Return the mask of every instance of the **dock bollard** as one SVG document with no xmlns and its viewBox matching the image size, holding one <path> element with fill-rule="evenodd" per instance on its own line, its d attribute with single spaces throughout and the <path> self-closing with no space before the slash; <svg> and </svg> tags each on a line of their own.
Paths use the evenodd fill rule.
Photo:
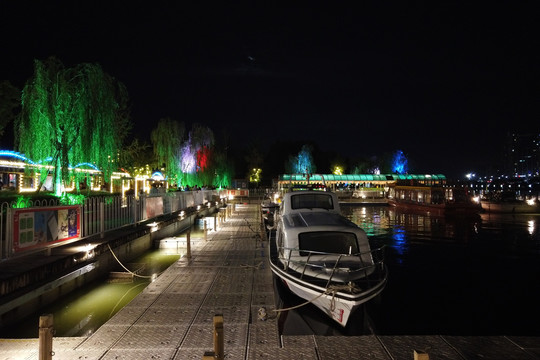
<svg viewBox="0 0 540 360">
<path fill-rule="evenodd" d="M 429 354 L 426 352 L 418 350 L 414 350 L 414 360 L 429 360 Z"/>
<path fill-rule="evenodd" d="M 207 227 L 207 223 L 205 219 L 203 222 L 204 240 L 207 241 L 208 239 L 207 234 L 208 232 Z"/>
<path fill-rule="evenodd" d="M 190 235 L 190 231 L 188 231 L 186 235 L 186 257 L 189 259 L 191 259 L 191 252 Z"/>
<path fill-rule="evenodd" d="M 54 315 L 50 314 L 40 316 L 39 321 L 39 360 L 51 360 L 54 354 L 52 349 L 53 337 L 53 316 Z"/>
<path fill-rule="evenodd" d="M 214 352 L 216 360 L 224 360 L 224 342 L 223 319 L 223 315 L 218 314 L 214 316 L 213 320 L 214 332 L 213 330 L 214 346 Z"/>
</svg>

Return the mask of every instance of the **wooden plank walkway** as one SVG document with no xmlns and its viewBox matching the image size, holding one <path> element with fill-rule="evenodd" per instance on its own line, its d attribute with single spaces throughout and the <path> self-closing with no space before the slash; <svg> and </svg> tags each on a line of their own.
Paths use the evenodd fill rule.
<svg viewBox="0 0 540 360">
<path fill-rule="evenodd" d="M 353 337 L 297 336 L 279 336 L 276 317 L 272 311 L 275 307 L 272 275 L 267 263 L 267 243 L 260 233 L 260 214 L 258 205 L 237 205 L 233 215 L 208 236 L 208 241 L 193 239 L 191 259 L 183 258 L 169 268 L 132 301 L 89 337 L 67 338 L 53 338 L 54 359 L 202 359 L 205 352 L 213 350 L 213 317 L 222 313 L 224 321 L 224 359 L 318 359 L 413 359 L 413 350 L 426 351 L 432 359 L 540 359 L 540 338 L 495 336 L 491 337 L 430 336 L 382 336 L 370 335 Z M 38 359 L 38 339 L 10 340 L 0 340 L 0 359 Z M 265 306 L 270 317 L 264 321 L 259 319 L 258 310 Z"/>
</svg>

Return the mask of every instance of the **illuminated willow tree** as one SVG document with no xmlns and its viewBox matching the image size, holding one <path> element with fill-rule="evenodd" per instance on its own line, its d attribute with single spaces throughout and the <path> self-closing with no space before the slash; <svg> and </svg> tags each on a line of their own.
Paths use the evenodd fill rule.
<svg viewBox="0 0 540 360">
<path fill-rule="evenodd" d="M 129 129 L 128 98 L 125 87 L 103 71 L 99 65 L 86 63 L 67 69 L 57 58 L 50 58 L 45 61 L 34 60 L 34 75 L 25 85 L 22 96 L 22 111 L 16 125 L 16 145 L 19 151 L 34 159 L 44 160 L 51 156 L 54 169 L 54 186 L 56 195 L 60 195 L 62 190 L 62 182 L 69 183 L 69 165 L 84 162 L 93 163 L 102 170 L 106 180 L 115 167 L 114 160 L 121 145 Z M 74 179 L 77 185 L 80 179 Z M 42 174 L 43 181 L 47 174 Z"/>
<path fill-rule="evenodd" d="M 169 118 L 164 118 L 159 121 L 157 127 L 151 132 L 151 139 L 155 156 L 158 164 L 165 164 L 167 174 L 170 182 L 175 182 L 179 186 L 181 185 L 180 181 L 182 172 L 181 167 L 181 146 L 185 132 L 185 125 Z"/>
<path fill-rule="evenodd" d="M 312 148 L 308 145 L 304 145 L 298 155 L 294 157 L 291 156 L 288 163 L 286 167 L 290 173 L 295 174 L 311 174 L 315 173 L 316 169 L 312 155 Z"/>
<path fill-rule="evenodd" d="M 211 184 L 218 188 L 225 188 L 231 185 L 232 181 L 233 168 L 229 161 L 228 162 L 226 153 L 222 151 L 214 151 L 211 172 L 213 175 Z"/>
<path fill-rule="evenodd" d="M 404 174 L 408 172 L 408 161 L 404 154 L 402 150 L 398 150 L 394 153 L 392 161 L 392 171 L 398 174 Z"/>
<path fill-rule="evenodd" d="M 214 136 L 211 129 L 194 123 L 187 139 L 181 146 L 181 160 L 180 164 L 182 173 L 182 184 L 191 186 L 196 185 L 205 185 L 210 184 L 214 173 L 210 174 L 211 149 L 214 143 Z"/>
</svg>

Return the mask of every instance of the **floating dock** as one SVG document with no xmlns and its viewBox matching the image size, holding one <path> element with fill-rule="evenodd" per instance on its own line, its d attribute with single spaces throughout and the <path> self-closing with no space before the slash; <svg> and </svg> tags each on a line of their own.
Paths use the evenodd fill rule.
<svg viewBox="0 0 540 360">
<path fill-rule="evenodd" d="M 52 338 L 53 360 L 66 359 L 208 359 L 215 348 L 216 318 L 222 319 L 223 359 L 315 359 L 319 360 L 344 359 L 540 359 L 540 338 L 523 336 L 391 336 L 370 335 L 350 336 L 279 336 L 272 275 L 268 263 L 268 244 L 261 226 L 261 217 L 259 205 L 235 205 L 234 212 L 204 239 L 192 239 L 191 257 L 185 256 L 165 271 L 133 300 L 89 337 Z M 39 339 L 10 340 L 0 338 L 0 359 L 39 359 Z M 262 307 L 266 310 L 267 316 L 260 316 Z"/>
</svg>

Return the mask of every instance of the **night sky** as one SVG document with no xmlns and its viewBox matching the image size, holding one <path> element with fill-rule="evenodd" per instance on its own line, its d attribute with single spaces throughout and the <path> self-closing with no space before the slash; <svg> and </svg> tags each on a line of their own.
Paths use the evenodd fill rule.
<svg viewBox="0 0 540 360">
<path fill-rule="evenodd" d="M 469 171 L 486 172 L 499 167 L 505 134 L 510 131 L 539 132 L 538 13 L 535 1 L 490 2 L 481 5 L 470 2 L 327 2 L 327 6 L 317 6 L 310 2 L 284 2 L 279 5 L 242 5 L 229 2 L 217 7 L 212 1 L 199 6 L 190 4 L 202 2 L 74 1 L 23 1 L 0 1 L 0 42 L 1 54 L 0 80 L 8 80 L 20 88 L 33 73 L 33 60 L 55 55 L 67 66 L 85 62 L 98 62 L 105 71 L 125 84 L 130 94 L 135 135 L 144 140 L 160 118 L 170 117 L 186 124 L 198 123 L 211 127 L 217 139 L 227 133 L 235 147 L 255 141 L 267 148 L 279 141 L 314 142 L 322 151 L 335 152 L 352 159 L 402 150 L 414 166 L 414 173 L 442 173 L 458 178 Z M 0 144 L 10 143 L 9 139 L 1 139 Z"/>
</svg>

